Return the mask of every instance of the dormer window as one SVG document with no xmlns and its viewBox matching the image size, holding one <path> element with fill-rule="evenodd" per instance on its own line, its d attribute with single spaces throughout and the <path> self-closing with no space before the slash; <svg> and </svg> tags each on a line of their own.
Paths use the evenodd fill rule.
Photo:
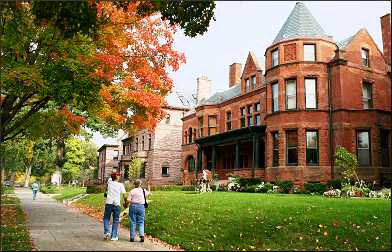
<svg viewBox="0 0 392 252">
<path fill-rule="evenodd" d="M 364 48 L 362 48 L 361 51 L 362 65 L 368 67 L 369 67 L 369 50 Z"/>
<path fill-rule="evenodd" d="M 314 61 L 316 60 L 315 51 L 315 45 L 313 44 L 304 44 L 304 61 Z"/>
<path fill-rule="evenodd" d="M 272 56 L 272 67 L 274 67 L 278 65 L 279 63 L 278 53 L 278 49 L 275 49 L 271 52 Z"/>
</svg>

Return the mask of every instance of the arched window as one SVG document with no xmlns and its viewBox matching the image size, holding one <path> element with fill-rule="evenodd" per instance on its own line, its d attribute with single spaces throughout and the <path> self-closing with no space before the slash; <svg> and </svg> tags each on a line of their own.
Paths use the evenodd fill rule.
<svg viewBox="0 0 392 252">
<path fill-rule="evenodd" d="M 192 143 L 192 128 L 190 127 L 188 131 L 189 143 Z"/>
<path fill-rule="evenodd" d="M 169 175 L 169 163 L 167 162 L 163 162 L 162 167 L 162 177 L 168 177 Z"/>
<path fill-rule="evenodd" d="M 195 161 L 193 157 L 194 156 L 190 156 L 187 161 L 188 170 L 189 172 L 193 172 L 195 169 Z"/>
</svg>

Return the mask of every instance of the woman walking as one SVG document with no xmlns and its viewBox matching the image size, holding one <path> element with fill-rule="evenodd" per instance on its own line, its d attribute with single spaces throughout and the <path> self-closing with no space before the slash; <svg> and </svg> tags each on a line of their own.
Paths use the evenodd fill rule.
<svg viewBox="0 0 392 252">
<path fill-rule="evenodd" d="M 141 187 L 141 181 L 137 179 L 134 183 L 135 188 L 130 191 L 128 198 L 128 202 L 130 203 L 129 210 L 130 233 L 130 242 L 134 242 L 136 226 L 138 226 L 138 230 L 140 239 L 140 242 L 144 242 L 144 223 L 145 209 L 145 205 L 147 202 L 146 198 L 149 192 Z"/>
</svg>

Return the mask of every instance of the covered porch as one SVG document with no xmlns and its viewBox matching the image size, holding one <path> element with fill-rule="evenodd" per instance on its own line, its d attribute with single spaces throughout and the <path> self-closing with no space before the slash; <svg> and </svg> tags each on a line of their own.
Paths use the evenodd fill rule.
<svg viewBox="0 0 392 252">
<path fill-rule="evenodd" d="M 243 177 L 264 177 L 265 159 L 265 126 L 254 126 L 230 131 L 215 135 L 197 139 L 195 141 L 198 147 L 197 158 L 195 173 L 201 172 L 202 169 L 207 169 L 218 174 L 219 180 L 227 180 L 229 173 Z"/>
</svg>

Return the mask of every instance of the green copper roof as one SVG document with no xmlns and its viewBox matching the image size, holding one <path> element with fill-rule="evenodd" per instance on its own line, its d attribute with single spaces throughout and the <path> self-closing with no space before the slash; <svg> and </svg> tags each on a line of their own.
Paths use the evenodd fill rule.
<svg viewBox="0 0 392 252">
<path fill-rule="evenodd" d="M 310 37 L 332 39 L 325 32 L 304 4 L 298 1 L 295 6 L 273 42 L 274 44 L 283 40 L 302 37 Z"/>
</svg>

